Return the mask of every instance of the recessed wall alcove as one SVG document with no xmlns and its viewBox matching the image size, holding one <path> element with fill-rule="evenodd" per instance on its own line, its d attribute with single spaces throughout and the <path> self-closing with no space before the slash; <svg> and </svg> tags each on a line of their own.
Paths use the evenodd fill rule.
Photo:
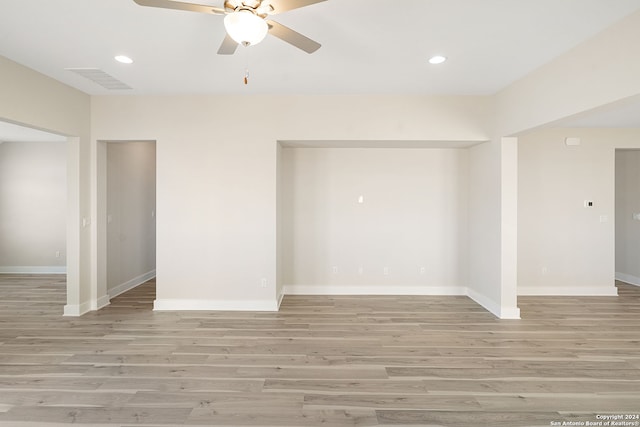
<svg viewBox="0 0 640 427">
<path fill-rule="evenodd" d="M 278 294 L 343 294 L 466 295 L 468 278 L 468 223 L 469 147 L 478 142 L 394 141 L 280 141 L 278 148 Z"/>
</svg>

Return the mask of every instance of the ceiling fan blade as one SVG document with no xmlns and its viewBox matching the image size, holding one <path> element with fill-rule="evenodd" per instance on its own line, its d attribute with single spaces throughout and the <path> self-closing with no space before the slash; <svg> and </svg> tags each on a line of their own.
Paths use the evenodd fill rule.
<svg viewBox="0 0 640 427">
<path fill-rule="evenodd" d="M 269 27 L 269 34 L 274 36 L 308 53 L 313 53 L 321 47 L 321 44 L 277 22 L 269 20 L 270 21 L 266 21 Z"/>
<path fill-rule="evenodd" d="M 327 0 L 268 0 L 267 2 L 272 5 L 274 10 L 271 14 L 276 14 L 303 7 L 322 2 Z"/>
<path fill-rule="evenodd" d="M 228 34 L 226 34 L 217 52 L 220 55 L 233 55 L 238 47 L 238 43 L 231 38 Z"/>
<path fill-rule="evenodd" d="M 134 0 L 138 5 L 152 7 L 180 10 L 203 13 L 214 14 L 218 15 L 221 14 L 225 14 L 225 10 L 218 8 L 212 6 L 192 3 L 189 3 L 171 0 Z"/>
</svg>

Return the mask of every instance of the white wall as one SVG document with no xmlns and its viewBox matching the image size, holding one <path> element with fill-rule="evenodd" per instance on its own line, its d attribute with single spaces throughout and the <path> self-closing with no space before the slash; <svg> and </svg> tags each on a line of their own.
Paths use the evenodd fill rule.
<svg viewBox="0 0 640 427">
<path fill-rule="evenodd" d="M 615 238 L 616 245 L 615 254 L 615 263 L 616 279 L 640 286 L 640 150 L 617 150 L 615 161 L 616 175 L 615 179 L 616 193 L 615 217 L 616 221 Z"/>
<path fill-rule="evenodd" d="M 109 296 L 113 297 L 142 283 L 155 276 L 156 237 L 155 226 L 156 161 L 155 142 L 121 142 L 123 143 L 107 143 L 107 288 Z"/>
<path fill-rule="evenodd" d="M 519 145 L 518 266 L 518 292 L 522 295 L 540 294 L 547 295 L 615 295 L 614 277 L 615 267 L 615 148 L 640 147 L 640 131 L 628 129 L 553 129 L 540 131 L 519 137 Z M 564 137 L 580 137 L 582 143 L 578 146 L 565 146 Z M 594 206 L 590 208 L 583 206 L 586 200 L 593 201 Z"/>
<path fill-rule="evenodd" d="M 283 148 L 284 219 L 285 223 L 284 268 L 285 293 L 364 294 L 465 294 L 467 277 L 467 176 L 468 164 L 467 149 L 322 148 Z"/>
<path fill-rule="evenodd" d="M 64 142 L 0 142 L 0 272 L 23 273 L 64 273 L 66 268 L 66 147 Z"/>
</svg>

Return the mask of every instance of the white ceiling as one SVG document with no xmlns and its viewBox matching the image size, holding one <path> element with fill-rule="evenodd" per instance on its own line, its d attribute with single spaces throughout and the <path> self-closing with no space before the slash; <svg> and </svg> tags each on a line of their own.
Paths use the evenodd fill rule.
<svg viewBox="0 0 640 427">
<path fill-rule="evenodd" d="M 89 94 L 342 94 L 453 94 L 476 95 L 493 94 L 640 8 L 637 0 L 330 0 L 271 17 L 319 42 L 321 49 L 309 55 L 271 36 L 256 46 L 241 48 L 232 56 L 217 55 L 216 51 L 224 36 L 223 17 L 182 11 L 142 7 L 129 0 L 0 0 L 0 54 Z M 99 68 L 129 86 L 131 90 L 109 91 L 65 68 Z M 450 58 L 444 64 L 433 66 L 426 61 L 432 54 L 441 54 Z M 135 62 L 130 65 L 119 64 L 112 58 L 119 54 L 129 55 Z M 242 82 L 247 64 L 250 76 L 248 86 Z M 207 4 L 221 6 L 224 0 L 202 0 Z"/>
<path fill-rule="evenodd" d="M 145 94 L 208 93 L 403 93 L 436 94 L 492 94 L 631 13 L 640 9 L 639 0 L 330 0 L 274 16 L 276 20 L 320 42 L 322 46 L 316 53 L 309 55 L 273 37 L 268 37 L 259 45 L 239 49 L 234 56 L 217 56 L 216 51 L 224 36 L 223 17 L 182 11 L 142 7 L 129 0 L 1 0 L 0 5 L 0 54 L 90 94 L 123 93 Z M 129 91 L 108 91 L 64 68 L 99 68 L 132 87 Z M 436 53 L 446 55 L 450 60 L 439 66 L 428 65 L 427 58 Z M 116 54 L 126 54 L 134 59 L 134 64 L 126 66 L 113 61 Z M 247 62 L 250 70 L 250 83 L 246 87 L 242 81 Z M 223 0 L 203 2 L 220 6 Z"/>
</svg>

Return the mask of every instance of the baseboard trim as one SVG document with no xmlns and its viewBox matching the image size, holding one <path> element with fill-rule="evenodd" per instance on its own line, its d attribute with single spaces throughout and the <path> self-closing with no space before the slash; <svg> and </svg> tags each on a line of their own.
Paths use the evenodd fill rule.
<svg viewBox="0 0 640 427">
<path fill-rule="evenodd" d="M 89 301 L 84 302 L 84 303 L 77 305 L 72 304 L 68 304 L 64 306 L 63 316 L 74 317 L 78 317 L 91 311 L 91 305 Z"/>
<path fill-rule="evenodd" d="M 503 307 L 499 304 L 483 295 L 471 289 L 467 288 L 467 296 L 483 307 L 490 312 L 500 319 L 520 319 L 520 309 L 516 307 Z"/>
<path fill-rule="evenodd" d="M 154 302 L 154 311 L 262 311 L 277 312 L 279 307 L 277 300 L 208 300 L 200 299 L 196 300 L 192 299 L 156 299 Z"/>
<path fill-rule="evenodd" d="M 615 286 L 605 287 L 563 286 L 518 286 L 518 296 L 618 296 L 617 289 Z"/>
<path fill-rule="evenodd" d="M 229 301 L 184 299 L 155 299 L 154 304 L 154 311 L 262 311 L 277 312 L 285 295 L 402 295 L 407 296 L 416 295 L 425 296 L 432 295 L 457 296 L 462 295 L 467 296 L 496 316 L 501 319 L 520 319 L 520 310 L 516 307 L 503 307 L 486 297 L 466 287 L 458 286 L 432 286 L 428 287 L 414 286 L 396 286 L 392 287 L 372 286 L 328 286 L 306 285 L 283 285 L 281 294 L 274 300 L 233 300 Z"/>
<path fill-rule="evenodd" d="M 150 271 L 121 284 L 117 285 L 110 289 L 108 288 L 109 298 L 113 298 L 138 286 L 142 284 L 155 277 L 156 277 L 156 270 L 154 269 Z"/>
<path fill-rule="evenodd" d="M 632 285 L 636 286 L 640 286 L 640 277 L 638 277 L 624 273 L 616 272 L 615 275 L 615 279 L 622 282 Z"/>
<path fill-rule="evenodd" d="M 467 295 L 467 291 L 466 287 L 458 286 L 343 286 L 335 285 L 331 286 L 313 285 L 283 285 L 283 293 L 286 295 L 401 295 L 405 296 L 418 295 L 422 296 L 431 295 L 449 295 L 453 296 L 460 295 Z"/>
<path fill-rule="evenodd" d="M 0 266 L 0 274 L 66 274 L 67 270 L 66 266 Z"/>
<path fill-rule="evenodd" d="M 518 307 L 514 307 L 510 308 L 501 308 L 498 314 L 497 315 L 498 318 L 502 320 L 517 320 L 521 319 L 520 310 Z"/>
<path fill-rule="evenodd" d="M 418 296 L 457 296 L 462 295 L 467 296 L 496 316 L 501 319 L 520 319 L 520 312 L 519 308 L 504 308 L 482 295 L 464 286 L 348 286 L 297 285 L 283 285 L 283 293 L 286 295 L 394 295 L 409 296 L 413 295 Z"/>
<path fill-rule="evenodd" d="M 109 305 L 110 305 L 110 297 L 109 295 L 105 295 L 97 299 L 95 306 L 92 306 L 91 309 L 95 311 L 99 310 Z"/>
<path fill-rule="evenodd" d="M 285 295 L 285 293 L 281 291 L 281 292 L 278 297 L 277 303 L 278 309 L 279 310 Z"/>
</svg>

